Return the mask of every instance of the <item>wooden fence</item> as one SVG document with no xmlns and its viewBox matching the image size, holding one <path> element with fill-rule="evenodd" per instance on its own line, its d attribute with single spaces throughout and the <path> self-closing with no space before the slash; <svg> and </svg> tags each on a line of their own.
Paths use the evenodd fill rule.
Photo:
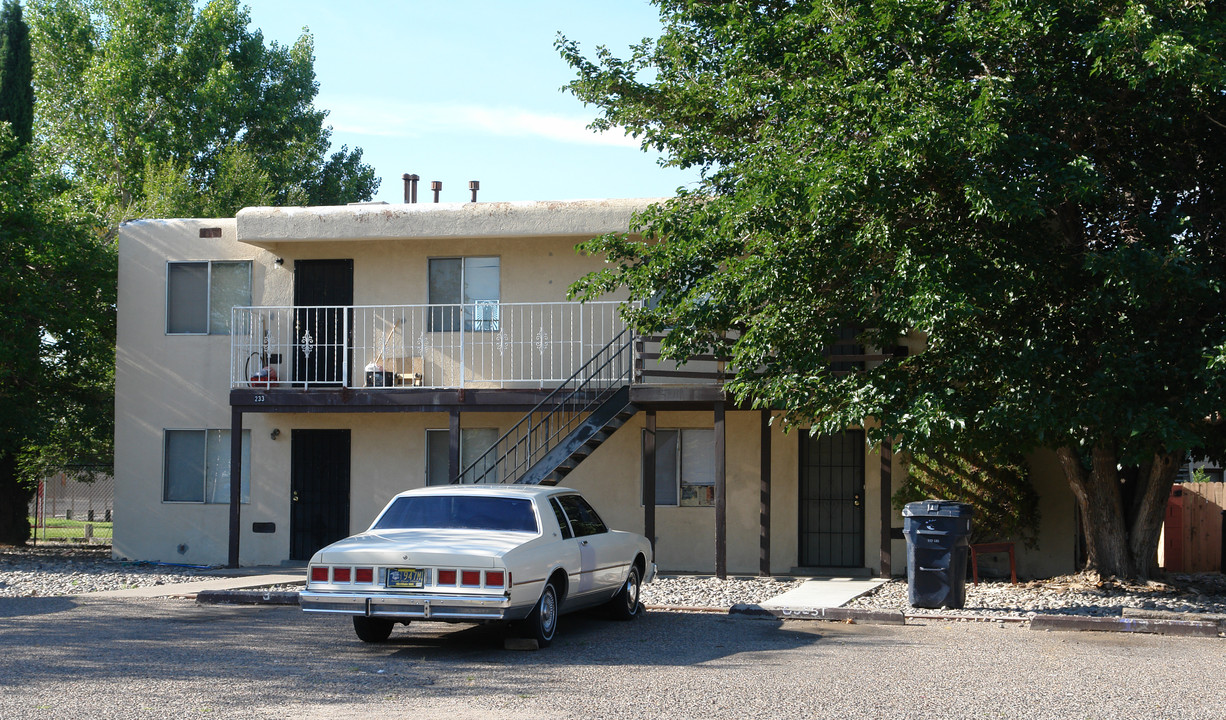
<svg viewBox="0 0 1226 720">
<path fill-rule="evenodd" d="M 1174 485 L 1167 506 L 1162 539 L 1159 549 L 1159 563 L 1169 572 L 1223 572 L 1223 531 L 1226 524 L 1226 482 L 1211 483 L 1187 483 Z"/>
</svg>

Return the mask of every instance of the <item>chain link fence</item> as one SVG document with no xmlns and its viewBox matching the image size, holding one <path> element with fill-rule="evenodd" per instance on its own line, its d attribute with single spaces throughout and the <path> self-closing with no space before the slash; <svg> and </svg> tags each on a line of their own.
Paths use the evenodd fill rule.
<svg viewBox="0 0 1226 720">
<path fill-rule="evenodd" d="M 114 480 L 110 466 L 77 466 L 42 480 L 29 506 L 32 542 L 78 542 L 96 544 L 111 544 L 113 534 L 113 500 Z"/>
</svg>

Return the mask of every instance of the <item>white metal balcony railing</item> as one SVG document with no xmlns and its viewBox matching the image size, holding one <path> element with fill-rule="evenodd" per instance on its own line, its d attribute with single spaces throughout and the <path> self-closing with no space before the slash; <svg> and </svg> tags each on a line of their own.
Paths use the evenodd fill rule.
<svg viewBox="0 0 1226 720">
<path fill-rule="evenodd" d="M 453 305 L 328 306 L 324 307 L 235 307 L 232 312 L 231 339 L 231 387 L 256 389 L 324 387 L 375 388 L 416 387 L 442 389 L 475 388 L 543 387 L 563 382 L 624 328 L 618 302 L 484 303 Z"/>
</svg>

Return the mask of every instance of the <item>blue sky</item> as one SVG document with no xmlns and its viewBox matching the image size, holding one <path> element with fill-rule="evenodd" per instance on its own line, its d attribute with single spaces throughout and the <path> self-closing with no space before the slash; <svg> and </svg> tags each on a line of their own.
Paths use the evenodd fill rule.
<svg viewBox="0 0 1226 720">
<path fill-rule="evenodd" d="M 265 40 L 292 44 L 306 27 L 315 40 L 315 69 L 320 88 L 316 107 L 328 110 L 334 145 L 358 146 L 383 182 L 375 200 L 403 201 L 402 173 L 420 175 L 419 201 L 430 201 L 429 181 L 443 181 L 442 202 L 468 201 L 468 180 L 481 181 L 480 201 L 647 197 L 672 196 L 677 186 L 694 182 L 697 173 L 659 168 L 656 155 L 641 152 L 636 141 L 620 133 L 595 134 L 585 128 L 597 113 L 560 89 L 573 75 L 552 46 L 559 31 L 580 43 L 588 56 L 602 43 L 624 57 L 630 44 L 659 33 L 658 11 L 645 0 L 502 0 L 348 0 L 248 0 L 253 27 L 263 30 Z"/>
</svg>

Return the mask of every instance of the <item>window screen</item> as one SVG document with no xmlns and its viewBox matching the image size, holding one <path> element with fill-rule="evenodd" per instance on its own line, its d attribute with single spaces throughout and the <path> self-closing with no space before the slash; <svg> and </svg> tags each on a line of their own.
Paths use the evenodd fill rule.
<svg viewBox="0 0 1226 720">
<path fill-rule="evenodd" d="M 167 279 L 167 333 L 188 334 L 203 334 L 208 332 L 209 313 L 208 294 L 208 263 L 173 263 L 168 266 Z"/>
<path fill-rule="evenodd" d="M 251 261 L 215 262 L 174 262 L 167 265 L 166 330 L 167 334 L 229 334 L 232 307 L 251 305 Z"/>
<path fill-rule="evenodd" d="M 165 430 L 163 500 L 167 502 L 186 502 L 226 504 L 230 502 L 230 430 Z M 241 503 L 249 502 L 250 474 L 250 431 L 244 429 L 242 441 L 242 476 Z"/>
</svg>

